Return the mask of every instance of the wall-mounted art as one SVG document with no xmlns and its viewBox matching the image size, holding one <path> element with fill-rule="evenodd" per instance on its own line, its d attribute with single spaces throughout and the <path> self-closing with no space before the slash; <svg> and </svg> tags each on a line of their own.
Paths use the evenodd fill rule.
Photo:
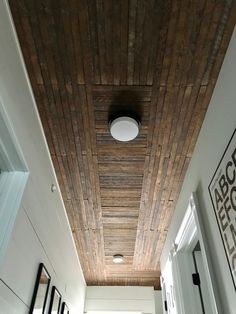
<svg viewBox="0 0 236 314">
<path fill-rule="evenodd" d="M 208 187 L 213 206 L 218 224 L 224 246 L 229 266 L 235 289 L 236 289 L 236 235 L 236 167 L 236 130 L 235 130 L 229 142 L 226 146 L 226 148 L 220 161 L 218 166 Z"/>
<path fill-rule="evenodd" d="M 29 314 L 43 314 L 45 313 L 45 309 L 48 292 L 51 278 L 48 272 L 43 263 L 40 263 L 36 280 L 32 299 Z"/>
<path fill-rule="evenodd" d="M 48 314 L 59 314 L 61 299 L 61 295 L 55 286 L 53 286 L 52 289 L 51 293 L 51 297 L 50 301 Z"/>
<path fill-rule="evenodd" d="M 61 314 L 69 314 L 69 309 L 66 303 L 64 301 L 62 304 L 61 310 Z"/>
</svg>

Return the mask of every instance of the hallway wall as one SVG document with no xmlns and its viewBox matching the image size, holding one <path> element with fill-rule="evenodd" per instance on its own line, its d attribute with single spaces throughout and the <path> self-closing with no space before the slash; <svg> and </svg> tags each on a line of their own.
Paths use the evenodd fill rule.
<svg viewBox="0 0 236 314">
<path fill-rule="evenodd" d="M 183 218 L 188 205 L 189 198 L 192 192 L 196 191 L 200 206 L 208 241 L 208 248 L 211 258 L 211 263 L 213 267 L 215 285 L 221 288 L 218 296 L 223 306 L 223 313 L 231 314 L 235 313 L 236 303 L 234 286 L 216 219 L 208 190 L 208 186 L 218 165 L 223 154 L 236 126 L 236 64 L 235 60 L 236 52 L 236 31 L 234 31 L 214 92 L 206 115 L 200 133 L 190 165 L 188 169 L 180 195 L 172 218 L 163 252 L 161 258 L 161 268 L 163 269 Z"/>
<path fill-rule="evenodd" d="M 150 287 L 145 287 L 113 286 L 90 286 L 92 287 L 87 287 L 85 307 L 86 312 L 95 310 L 100 311 L 136 311 L 148 314 L 155 314 L 154 288 Z"/>
<path fill-rule="evenodd" d="M 0 0 L 0 100 L 11 124 L 14 139 L 22 152 L 29 171 L 29 177 L 7 250 L 6 254 L 0 266 L 0 314 L 24 314 L 28 313 L 39 263 L 43 262 L 47 268 L 52 278 L 51 286 L 55 285 L 69 306 L 70 312 L 78 314 L 83 312 L 85 292 L 86 287 L 66 213 L 61 196 L 38 114 L 21 55 L 8 7 L 6 0 Z M 58 188 L 53 194 L 51 189 L 52 182 Z"/>
</svg>

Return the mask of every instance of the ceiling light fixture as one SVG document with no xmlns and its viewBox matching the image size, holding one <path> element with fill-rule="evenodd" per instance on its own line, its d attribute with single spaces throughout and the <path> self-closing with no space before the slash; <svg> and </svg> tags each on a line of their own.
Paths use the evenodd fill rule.
<svg viewBox="0 0 236 314">
<path fill-rule="evenodd" d="M 119 254 L 115 254 L 113 257 L 113 262 L 116 263 L 121 263 L 125 260 L 124 259 L 123 255 Z"/>
<path fill-rule="evenodd" d="M 140 122 L 136 119 L 132 117 L 128 116 L 120 116 L 110 121 L 110 132 L 113 138 L 119 141 L 124 142 L 128 142 L 135 139 L 139 133 Z"/>
</svg>

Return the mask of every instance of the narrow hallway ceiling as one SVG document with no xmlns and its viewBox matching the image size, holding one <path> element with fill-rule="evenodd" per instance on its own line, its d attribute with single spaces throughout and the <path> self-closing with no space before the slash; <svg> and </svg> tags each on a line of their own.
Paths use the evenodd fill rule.
<svg viewBox="0 0 236 314">
<path fill-rule="evenodd" d="M 209 101 L 235 24 L 236 14 L 232 1 L 194 0 L 163 1 L 127 0 L 36 0 L 9 0 L 10 6 L 23 54 L 54 165 L 84 274 L 88 285 L 149 285 L 160 289 L 160 268 L 159 261 L 170 221 Z M 115 141 L 109 133 L 108 123 L 110 115 L 127 110 L 136 114 L 141 120 L 141 130 L 137 138 L 128 144 Z M 124 263 L 114 264 L 111 257 L 115 254 L 124 254 Z"/>
</svg>

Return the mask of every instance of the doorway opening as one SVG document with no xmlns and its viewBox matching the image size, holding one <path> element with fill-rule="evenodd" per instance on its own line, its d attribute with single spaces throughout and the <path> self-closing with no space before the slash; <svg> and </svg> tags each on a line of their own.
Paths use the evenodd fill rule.
<svg viewBox="0 0 236 314">
<path fill-rule="evenodd" d="M 216 296 L 218 293 L 216 285 L 214 285 L 213 271 L 211 267 L 209 253 L 207 249 L 207 239 L 204 230 L 200 209 L 196 195 L 197 194 L 192 194 L 185 215 L 174 242 L 173 247 L 169 254 L 169 259 L 168 263 L 171 263 L 172 272 L 172 278 L 175 296 L 175 309 L 167 313 L 190 314 L 212 314 L 221 313 L 221 309 L 219 300 Z M 163 276 L 165 280 L 165 275 L 163 272 Z"/>
</svg>

